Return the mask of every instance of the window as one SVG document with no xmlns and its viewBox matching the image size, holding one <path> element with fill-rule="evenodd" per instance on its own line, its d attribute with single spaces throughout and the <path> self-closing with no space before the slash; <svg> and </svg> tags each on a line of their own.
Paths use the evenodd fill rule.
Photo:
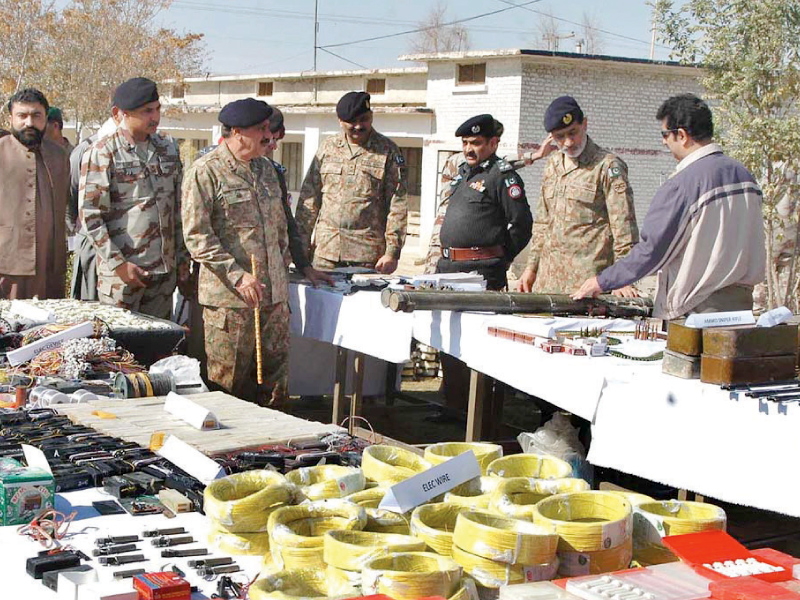
<svg viewBox="0 0 800 600">
<path fill-rule="evenodd" d="M 273 96 L 273 82 L 269 81 L 270 82 L 258 82 L 257 87 L 257 96 Z"/>
<path fill-rule="evenodd" d="M 302 143 L 296 142 L 284 142 L 280 143 L 281 155 L 281 163 L 286 169 L 286 183 L 289 190 L 297 191 L 301 188 L 303 176 L 303 150 Z"/>
<path fill-rule="evenodd" d="M 366 86 L 366 92 L 370 94 L 385 94 L 386 88 L 386 79 L 382 78 L 378 79 L 368 79 Z"/>
<path fill-rule="evenodd" d="M 484 84 L 486 79 L 486 63 L 478 63 L 474 64 L 458 65 L 458 70 L 457 85 L 469 85 Z"/>
<path fill-rule="evenodd" d="M 173 85 L 171 91 L 171 99 L 183 99 L 185 94 L 185 87 L 182 85 Z"/>
<path fill-rule="evenodd" d="M 407 191 L 409 195 L 421 195 L 421 179 L 422 157 L 422 148 L 404 147 L 401 148 L 405 161 L 405 169 L 407 184 Z"/>
</svg>

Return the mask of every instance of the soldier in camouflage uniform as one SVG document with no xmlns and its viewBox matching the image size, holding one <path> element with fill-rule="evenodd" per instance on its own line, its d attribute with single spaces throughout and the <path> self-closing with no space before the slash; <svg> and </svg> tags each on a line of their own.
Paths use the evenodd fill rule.
<svg viewBox="0 0 800 600">
<path fill-rule="evenodd" d="M 195 162 L 187 171 L 183 188 L 182 211 L 186 243 L 192 258 L 200 264 L 199 293 L 205 327 L 205 347 L 208 359 L 208 379 L 212 385 L 240 398 L 264 404 L 283 401 L 287 394 L 289 342 L 288 276 L 282 253 L 282 238 L 286 244 L 286 227 L 277 172 L 264 156 L 272 138 L 268 120 L 272 110 L 266 103 L 249 98 L 230 103 L 221 110 L 219 118 L 223 125 L 223 141 L 219 146 Z M 254 307 L 260 308 L 264 388 L 256 388 L 255 331 Z M 251 255 L 256 258 L 257 278 L 251 274 Z"/>
<path fill-rule="evenodd" d="M 573 97 L 565 96 L 555 100 L 548 108 L 545 117 L 545 129 L 550 133 L 530 161 L 548 156 L 554 149 L 554 142 L 560 151 L 551 155 L 545 167 L 533 228 L 533 234 L 527 266 L 516 286 L 519 291 L 541 293 L 570 293 L 586 279 L 595 275 L 628 253 L 638 239 L 638 230 L 635 218 L 632 189 L 628 181 L 627 166 L 621 159 L 595 144 L 586 133 L 587 121 Z M 636 295 L 635 290 L 628 286 L 614 294 L 628 297 Z"/>
<path fill-rule="evenodd" d="M 303 182 L 296 214 L 298 228 L 307 248 L 311 248 L 311 234 L 315 233 L 314 267 L 321 269 L 356 265 L 373 268 L 382 273 L 392 273 L 396 268 L 406 234 L 407 215 L 406 183 L 403 171 L 404 159 L 396 144 L 372 128 L 372 113 L 369 102 L 370 96 L 363 92 L 350 92 L 340 99 L 336 110 L 343 132 L 322 142 Z"/>
<path fill-rule="evenodd" d="M 122 123 L 116 132 L 95 142 L 82 158 L 79 203 L 84 230 L 97 250 L 97 274 L 98 298 L 101 302 L 169 320 L 172 310 L 172 298 L 176 283 L 183 285 L 189 279 L 189 263 L 181 229 L 180 210 L 182 167 L 176 145 L 171 138 L 156 133 L 160 118 L 160 106 L 156 84 L 146 78 L 134 78 L 120 85 L 115 92 L 114 103 L 122 113 Z"/>
</svg>

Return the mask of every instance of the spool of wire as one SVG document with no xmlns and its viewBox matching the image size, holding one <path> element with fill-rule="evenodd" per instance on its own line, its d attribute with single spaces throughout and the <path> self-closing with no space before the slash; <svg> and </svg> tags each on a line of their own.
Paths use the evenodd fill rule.
<svg viewBox="0 0 800 600">
<path fill-rule="evenodd" d="M 362 591 L 363 595 L 384 594 L 396 600 L 416 600 L 420 598 L 432 596 L 451 597 L 458 589 L 463 569 L 450 558 L 431 553 L 418 552 L 420 553 L 399 553 L 372 559 L 365 566 L 362 572 Z"/>
<path fill-rule="evenodd" d="M 603 490 L 611 493 L 618 494 L 623 496 L 634 508 L 639 505 L 643 503 L 656 502 L 652 497 L 642 494 L 625 490 Z"/>
<path fill-rule="evenodd" d="M 538 502 L 547 497 L 561 493 L 589 490 L 589 485 L 585 480 L 574 478 L 568 478 L 549 480 L 532 480 L 526 477 L 513 477 L 511 478 L 490 478 L 499 482 L 491 497 L 489 505 L 491 510 L 508 517 L 529 520 L 533 520 L 533 509 Z"/>
<path fill-rule="evenodd" d="M 299 468 L 287 473 L 286 478 L 289 482 L 297 485 L 305 496 L 311 500 L 318 500 L 332 498 L 341 498 L 363 490 L 365 483 L 365 478 L 361 469 L 350 467 L 334 465 L 319 465 L 317 466 Z"/>
<path fill-rule="evenodd" d="M 267 527 L 272 541 L 282 546 L 297 548 L 323 548 L 325 532 L 337 529 L 355 529 L 362 530 L 366 524 L 366 515 L 363 508 L 343 500 L 323 500 L 279 508 L 270 514 Z"/>
<path fill-rule="evenodd" d="M 444 442 L 431 445 L 426 448 L 424 454 L 424 458 L 433 465 L 437 465 L 463 453 L 469 451 L 473 452 L 481 468 L 481 473 L 485 475 L 489 464 L 493 461 L 503 456 L 502 447 L 495 444 L 475 442 Z"/>
<path fill-rule="evenodd" d="M 458 505 L 443 503 L 421 505 L 412 512 L 410 534 L 424 540 L 429 547 L 438 554 L 448 557 L 452 555 L 453 533 L 458 515 L 466 508 Z"/>
<path fill-rule="evenodd" d="M 377 508 L 386 493 L 387 489 L 388 488 L 376 486 L 348 495 L 344 499 L 365 508 Z"/>
<path fill-rule="evenodd" d="M 557 479 L 571 477 L 573 468 L 565 461 L 554 456 L 533 454 L 516 454 L 497 459 L 490 463 L 487 469 L 487 475 L 506 478 L 515 477 L 525 477 L 533 479 Z"/>
<path fill-rule="evenodd" d="M 365 512 L 367 517 L 367 523 L 363 531 L 375 533 L 409 534 L 410 528 L 410 520 L 406 515 L 397 513 L 387 510 L 375 508 L 365 508 Z"/>
<path fill-rule="evenodd" d="M 133 398 L 159 396 L 165 396 L 171 391 L 175 391 L 175 384 L 174 379 L 170 373 L 158 373 L 152 374 L 143 372 L 133 373 L 120 373 L 115 376 L 114 383 L 114 387 L 117 393 L 123 398 Z"/>
<path fill-rule="evenodd" d="M 554 526 L 559 536 L 558 550 L 566 552 L 589 552 L 611 550 L 632 540 L 632 511 L 630 503 L 621 495 L 598 491 L 586 491 L 554 495 L 540 501 L 534 508 L 533 517 L 534 523 L 547 526 Z"/>
<path fill-rule="evenodd" d="M 268 519 L 273 510 L 292 503 L 297 496 L 297 489 L 278 473 L 265 470 L 258 470 L 234 474 L 211 482 L 204 490 L 204 511 L 209 519 L 220 528 L 232 532 L 259 532 L 266 531 Z"/>
<path fill-rule="evenodd" d="M 495 589 L 508 585 L 553 579 L 556 575 L 558 567 L 558 559 L 554 556 L 549 563 L 537 565 L 509 564 L 490 560 L 467 552 L 454 545 L 453 550 L 453 558 L 464 570 L 468 574 L 484 587 Z"/>
<path fill-rule="evenodd" d="M 661 544 L 661 538 L 665 536 L 678 535 L 714 530 L 724 530 L 726 526 L 726 514 L 724 510 L 716 506 L 705 503 L 671 500 L 660 502 L 646 502 L 635 507 L 634 534 L 635 538 Z"/>
<path fill-rule="evenodd" d="M 359 596 L 358 592 L 354 587 L 331 581 L 325 574 L 325 570 L 283 570 L 257 579 L 249 588 L 248 592 L 250 600 L 308 600 L 334 598 L 346 598 Z"/>
<path fill-rule="evenodd" d="M 559 565 L 558 574 L 562 576 L 567 577 L 606 573 L 629 568 L 633 554 L 632 541 L 629 537 L 622 545 L 603 550 L 583 552 L 564 551 L 558 550 Z"/>
<path fill-rule="evenodd" d="M 535 565 L 554 562 L 559 539 L 553 526 L 542 526 L 526 521 L 504 517 L 474 510 L 468 510 L 458 514 L 453 535 L 453 545 L 468 553 L 496 562 L 511 564 Z"/>
<path fill-rule="evenodd" d="M 272 541 L 270 547 L 271 557 L 274 565 L 279 569 L 321 569 L 325 566 L 323 547 L 295 547 L 285 545 Z"/>
<path fill-rule="evenodd" d="M 347 530 L 336 530 L 327 532 L 324 537 L 324 560 L 326 564 L 343 570 L 360 572 L 369 560 L 392 553 L 405 552 L 425 552 L 425 542 L 421 539 L 405 535 L 372 533 L 363 531 Z"/>
<path fill-rule="evenodd" d="M 212 527 L 209 532 L 208 537 L 208 544 L 225 554 L 238 555 L 253 555 L 262 556 L 266 554 L 270 551 L 270 543 L 268 534 L 264 532 L 258 533 L 233 533 L 217 529 Z"/>
<path fill-rule="evenodd" d="M 502 478 L 481 476 L 458 486 L 444 495 L 444 502 L 458 505 L 470 508 L 483 509 L 489 509 L 492 494 L 504 480 Z"/>
<path fill-rule="evenodd" d="M 364 449 L 362 457 L 362 467 L 364 474 L 367 478 L 380 483 L 395 484 L 430 468 L 430 463 L 412 452 L 396 446 L 380 445 L 373 445 Z"/>
<path fill-rule="evenodd" d="M 347 585 L 358 589 L 361 585 L 361 571 L 349 571 L 335 567 L 331 565 L 327 565 L 325 568 L 326 575 L 330 581 L 336 585 Z"/>
</svg>

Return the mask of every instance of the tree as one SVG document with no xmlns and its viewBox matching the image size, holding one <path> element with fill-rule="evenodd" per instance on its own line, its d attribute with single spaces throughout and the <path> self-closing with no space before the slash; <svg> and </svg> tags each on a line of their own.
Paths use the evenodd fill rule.
<svg viewBox="0 0 800 600">
<path fill-rule="evenodd" d="M 602 54 L 604 50 L 604 39 L 602 34 L 599 30 L 599 20 L 594 12 L 583 11 L 581 22 L 582 52 L 588 54 Z"/>
<path fill-rule="evenodd" d="M 443 0 L 438 0 L 437 4 L 431 9 L 423 21 L 418 23 L 419 27 L 424 29 L 411 38 L 409 44 L 411 53 L 420 54 L 466 51 L 470 47 L 468 31 L 462 25 L 447 25 L 448 21 L 446 17 L 447 3 Z"/>
<path fill-rule="evenodd" d="M 574 31 L 567 33 L 562 30 L 561 25 L 549 9 L 547 11 L 539 13 L 539 17 L 536 24 L 536 35 L 533 41 L 534 48 L 553 52 L 557 52 L 561 50 L 560 46 L 561 40 L 564 40 L 576 37 Z"/>
<path fill-rule="evenodd" d="M 13 42 L 0 46 L 0 71 L 5 93 L 9 80 L 40 88 L 52 104 L 60 107 L 76 122 L 79 132 L 82 124 L 103 122 L 108 116 L 110 103 L 115 86 L 132 76 L 145 76 L 159 82 L 170 80 L 177 82 L 200 71 L 204 57 L 200 35 L 190 33 L 181 35 L 172 30 L 159 27 L 154 23 L 157 16 L 172 0 L 73 0 L 61 11 L 55 10 L 52 2 L 45 3 L 40 0 L 0 0 L 4 14 L 16 15 L 13 25 L 3 24 L 15 37 Z M 0 44 L 5 44 L 3 37 L 4 30 L 0 29 Z M 20 44 L 26 37 L 30 39 L 26 47 Z"/>
<path fill-rule="evenodd" d="M 768 308 L 785 305 L 798 312 L 798 236 L 800 229 L 797 198 L 800 191 L 800 118 L 797 101 L 800 96 L 800 0 L 687 0 L 677 9 L 672 0 L 655 0 L 652 4 L 661 39 L 674 48 L 673 56 L 686 64 L 701 65 L 700 78 L 715 111 L 715 124 L 719 139 L 728 153 L 743 163 L 756 177 L 762 190 L 767 250 L 767 276 L 764 303 Z"/>
</svg>

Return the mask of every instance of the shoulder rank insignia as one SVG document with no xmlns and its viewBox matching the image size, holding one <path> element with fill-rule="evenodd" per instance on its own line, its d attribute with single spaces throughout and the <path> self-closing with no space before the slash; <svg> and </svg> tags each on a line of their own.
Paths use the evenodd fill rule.
<svg viewBox="0 0 800 600">
<path fill-rule="evenodd" d="M 608 173 L 610 178 L 614 178 L 619 177 L 622 173 L 622 171 L 620 167 L 616 165 L 612 165 L 614 166 L 609 167 Z"/>
<path fill-rule="evenodd" d="M 488 160 L 486 160 L 481 163 L 480 164 L 481 167 L 485 169 L 489 167 L 490 165 L 490 161 Z"/>
<path fill-rule="evenodd" d="M 497 163 L 498 167 L 501 172 L 505 172 L 512 171 L 513 167 L 503 158 L 498 158 Z"/>
<path fill-rule="evenodd" d="M 483 193 L 486 189 L 486 188 L 484 184 L 484 180 L 477 180 L 469 183 L 469 187 L 477 191 Z"/>
<path fill-rule="evenodd" d="M 454 187 L 460 183 L 463 178 L 462 174 L 458 174 L 450 181 L 450 185 Z"/>
</svg>

